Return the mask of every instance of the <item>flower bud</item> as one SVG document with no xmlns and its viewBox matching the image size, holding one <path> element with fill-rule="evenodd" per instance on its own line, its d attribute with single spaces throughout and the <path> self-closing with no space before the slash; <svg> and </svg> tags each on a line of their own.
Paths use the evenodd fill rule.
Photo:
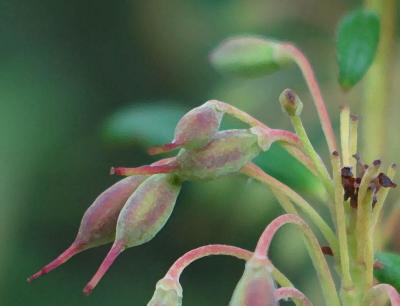
<svg viewBox="0 0 400 306">
<path fill-rule="evenodd" d="M 157 282 L 155 291 L 152 297 L 147 306 L 182 306 L 182 288 L 180 284 L 176 281 L 172 279 L 164 278 Z"/>
<path fill-rule="evenodd" d="M 150 154 L 156 154 L 172 150 L 181 147 L 188 149 L 200 148 L 206 145 L 218 130 L 224 113 L 220 111 L 211 103 L 206 101 L 206 103 L 191 110 L 182 117 L 176 126 L 174 139 L 171 143 L 158 147 L 151 148 L 149 151 Z"/>
<path fill-rule="evenodd" d="M 124 204 L 129 197 L 141 183 L 145 180 L 147 176 L 132 176 L 123 179 L 114 184 L 97 197 L 93 203 L 86 211 L 83 216 L 77 236 L 71 246 L 65 250 L 62 254 L 35 274 L 28 278 L 29 282 L 49 272 L 65 262 L 76 254 L 84 250 L 111 242 L 115 239 L 115 230 L 118 216 Z"/>
<path fill-rule="evenodd" d="M 229 73 L 234 75 L 247 77 L 258 76 L 274 72 L 287 64 L 293 62 L 290 56 L 285 50 L 282 44 L 274 40 L 270 40 L 255 36 L 244 36 L 242 37 L 233 37 L 225 40 L 211 54 L 210 59 L 213 66 L 218 70 L 224 73 Z"/>
<path fill-rule="evenodd" d="M 245 270 L 235 289 L 229 305 L 232 306 L 277 306 L 278 304 L 274 295 L 275 285 L 271 275 L 272 270 L 272 266 L 266 258 L 258 258 L 253 256 L 246 264 Z"/>
<path fill-rule="evenodd" d="M 109 252 L 96 273 L 83 290 L 88 295 L 97 284 L 119 254 L 127 248 L 145 243 L 152 239 L 166 223 L 171 214 L 181 187 L 181 183 L 177 179 L 175 175 L 169 174 L 156 174 L 145 180 L 133 194 L 129 197 L 119 215 L 116 228 L 116 234 L 115 241 Z"/>
<path fill-rule="evenodd" d="M 300 116 L 301 113 L 303 108 L 303 104 L 302 102 L 295 92 L 290 89 L 285 89 L 281 94 L 279 98 L 280 103 L 282 107 L 282 110 L 286 112 L 289 116 Z"/>
<path fill-rule="evenodd" d="M 228 130 L 218 132 L 210 143 L 206 147 L 196 150 L 183 150 L 177 157 L 177 161 L 179 165 L 179 169 L 177 173 L 182 179 L 212 179 L 239 171 L 243 166 L 257 156 L 262 150 L 259 145 L 259 136 L 254 133 L 250 130 Z"/>
</svg>

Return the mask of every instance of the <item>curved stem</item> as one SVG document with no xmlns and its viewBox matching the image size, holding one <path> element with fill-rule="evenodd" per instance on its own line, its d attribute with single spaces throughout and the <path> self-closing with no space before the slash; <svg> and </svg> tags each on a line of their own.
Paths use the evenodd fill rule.
<svg viewBox="0 0 400 306">
<path fill-rule="evenodd" d="M 252 256 L 252 252 L 238 247 L 228 245 L 218 244 L 213 244 L 199 247 L 188 252 L 175 261 L 166 274 L 165 278 L 170 278 L 179 280 L 181 274 L 186 267 L 195 261 L 204 257 L 214 255 L 226 255 L 231 256 L 247 261 Z"/>
<path fill-rule="evenodd" d="M 315 77 L 314 72 L 310 63 L 301 51 L 297 47 L 290 43 L 284 43 L 283 46 L 284 50 L 292 57 L 299 67 L 305 79 L 310 91 L 313 98 L 316 109 L 317 110 L 322 127 L 328 146 L 330 152 L 337 151 L 336 139 L 330 118 L 317 81 Z"/>
<path fill-rule="evenodd" d="M 313 306 L 309 299 L 300 291 L 295 288 L 289 287 L 281 287 L 283 288 L 278 288 L 274 293 L 276 300 L 278 301 L 282 299 L 286 300 L 290 298 L 297 301 L 299 305 L 308 306 Z"/>
<path fill-rule="evenodd" d="M 390 301 L 392 306 L 400 306 L 400 296 L 396 289 L 392 286 L 388 284 L 378 284 L 371 288 L 370 293 L 370 295 L 366 298 L 372 299 L 372 298 L 374 295 L 374 291 L 380 291 L 386 294 Z"/>
<path fill-rule="evenodd" d="M 276 232 L 285 224 L 289 223 L 297 225 L 304 235 L 308 243 L 308 250 L 314 266 L 316 270 L 328 305 L 340 305 L 339 299 L 337 294 L 335 285 L 329 268 L 321 249 L 317 239 L 309 227 L 299 216 L 292 214 L 287 214 L 279 217 L 272 221 L 266 228 L 260 237 L 253 256 L 256 256 L 262 258 L 267 254 L 272 240 Z"/>
<path fill-rule="evenodd" d="M 325 238 L 335 254 L 337 254 L 338 246 L 338 242 L 336 237 L 334 233 L 330 227 L 314 209 L 310 204 L 297 193 L 286 185 L 277 180 L 266 173 L 261 169 L 253 163 L 249 163 L 241 169 L 241 173 L 242 173 L 261 182 L 269 187 L 282 193 L 286 196 L 307 215 L 311 220 L 318 228 L 321 232 Z"/>
</svg>

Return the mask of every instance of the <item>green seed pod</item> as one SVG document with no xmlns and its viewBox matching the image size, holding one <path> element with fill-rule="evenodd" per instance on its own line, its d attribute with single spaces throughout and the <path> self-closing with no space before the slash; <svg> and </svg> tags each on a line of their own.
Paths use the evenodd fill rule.
<svg viewBox="0 0 400 306">
<path fill-rule="evenodd" d="M 275 285 L 271 275 L 272 269 L 271 265 L 267 259 L 263 259 L 252 257 L 246 264 L 245 270 L 235 289 L 229 305 L 232 306 L 277 306 L 279 305 L 274 296 Z"/>
<path fill-rule="evenodd" d="M 116 228 L 116 235 L 114 243 L 108 254 L 94 276 L 84 289 L 85 294 L 89 294 L 105 273 L 119 254 L 127 248 L 139 245 L 147 242 L 153 238 L 166 223 L 172 212 L 178 195 L 181 188 L 181 184 L 173 174 L 156 174 L 145 180 L 133 194 L 129 197 L 119 215 Z"/>
<path fill-rule="evenodd" d="M 122 208 L 129 197 L 148 176 L 140 175 L 138 176 L 130 176 L 119 181 L 100 194 L 93 203 L 86 211 L 83 216 L 78 233 L 73 243 L 58 257 L 29 278 L 28 281 L 34 280 L 42 275 L 46 274 L 59 266 L 76 254 L 82 251 L 111 242 L 115 239 L 115 229 L 117 222 L 118 216 Z"/>
<path fill-rule="evenodd" d="M 242 130 L 231 130 L 221 131 L 217 133 L 209 144 L 203 148 L 196 150 L 184 150 L 178 155 L 176 160 L 179 165 L 179 169 L 176 173 L 183 179 L 211 179 L 237 172 L 247 163 L 263 151 L 259 145 L 259 136 L 254 133 L 250 130 Z"/>
<path fill-rule="evenodd" d="M 182 306 L 182 288 L 180 284 L 174 280 L 164 278 L 157 282 L 155 291 L 152 297 L 147 306 Z"/>
<path fill-rule="evenodd" d="M 223 73 L 227 73 L 243 77 L 254 77 L 264 75 L 275 71 L 287 64 L 293 62 L 292 58 L 284 49 L 282 44 L 276 41 L 254 36 L 233 37 L 225 40 L 211 53 L 210 58 L 212 64 L 215 68 Z"/>
<path fill-rule="evenodd" d="M 158 147 L 151 148 L 149 151 L 150 154 L 156 154 L 166 152 L 174 149 L 181 148 L 191 149 L 200 148 L 208 144 L 208 143 L 218 130 L 224 113 L 216 109 L 215 105 L 209 102 L 207 102 L 202 105 L 193 109 L 184 115 L 177 124 L 174 138 L 172 142 Z"/>
</svg>

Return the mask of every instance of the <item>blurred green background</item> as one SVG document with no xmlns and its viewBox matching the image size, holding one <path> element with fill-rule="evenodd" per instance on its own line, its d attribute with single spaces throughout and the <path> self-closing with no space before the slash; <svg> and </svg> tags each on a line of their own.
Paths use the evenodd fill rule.
<svg viewBox="0 0 400 306">
<path fill-rule="evenodd" d="M 233 79 L 218 75 L 208 64 L 208 52 L 228 35 L 252 33 L 293 41 L 304 50 L 313 63 L 334 119 L 343 100 L 337 85 L 334 46 L 334 31 L 336 23 L 343 13 L 360 5 L 358 1 L 301 0 L 203 1 L 188 0 L 106 1 L 15 1 L 0 0 L 0 167 L 2 174 L 0 178 L 0 306 L 44 305 L 144 305 L 151 297 L 156 281 L 161 278 L 173 261 L 188 250 L 209 243 L 226 243 L 252 249 L 266 224 L 282 212 L 268 190 L 239 176 L 223 178 L 216 181 L 185 184 L 173 214 L 166 226 L 150 243 L 130 249 L 121 255 L 90 297 L 83 296 L 81 290 L 100 264 L 110 246 L 99 247 L 80 254 L 52 273 L 30 284 L 25 279 L 60 253 L 73 241 L 83 213 L 96 196 L 117 179 L 108 175 L 109 166 L 134 166 L 155 161 L 144 151 L 148 146 L 167 141 L 172 137 L 174 124 L 185 111 L 213 98 L 231 103 L 249 112 L 272 127 L 289 128 L 289 122 L 281 112 L 277 97 L 284 88 L 291 87 L 301 95 L 305 103 L 304 118 L 312 140 L 325 156 L 326 151 L 313 106 L 299 71 L 293 67 L 264 78 L 252 80 Z M 197 262 L 185 272 L 182 279 L 185 305 L 226 305 L 243 270 L 243 263 L 231 258 L 214 257 Z M 288 227 L 279 232 L 273 244 L 272 260 L 320 306 L 320 289 L 299 235 L 293 228 Z M 316 202 L 321 193 L 306 171 L 287 156 L 281 148 L 274 148 L 257 161 L 266 169 Z M 354 97 L 353 107 L 357 109 L 358 87 L 346 99 Z"/>
</svg>

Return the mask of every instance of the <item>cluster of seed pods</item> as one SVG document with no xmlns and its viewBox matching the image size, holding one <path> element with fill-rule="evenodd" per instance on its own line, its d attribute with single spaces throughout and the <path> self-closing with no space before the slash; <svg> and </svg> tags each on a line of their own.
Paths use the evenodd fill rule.
<svg viewBox="0 0 400 306">
<path fill-rule="evenodd" d="M 29 282 L 58 267 L 74 255 L 82 251 L 114 241 L 112 247 L 96 273 L 85 287 L 84 292 L 88 295 L 97 284 L 120 253 L 128 248 L 145 243 L 152 239 L 166 223 L 172 212 L 182 184 L 185 180 L 207 180 L 238 172 L 245 165 L 263 151 L 267 150 L 273 141 L 280 140 L 279 130 L 274 130 L 264 126 L 253 126 L 248 129 L 218 131 L 224 113 L 223 102 L 210 101 L 186 113 L 177 124 L 174 138 L 171 143 L 150 149 L 150 154 L 157 154 L 176 149 L 181 149 L 176 157 L 161 160 L 150 165 L 134 168 L 112 168 L 110 173 L 118 175 L 127 176 L 102 193 L 87 210 L 84 215 L 77 235 L 73 243 L 58 257 L 29 278 Z M 287 141 L 287 134 L 285 130 L 282 140 Z"/>
</svg>

